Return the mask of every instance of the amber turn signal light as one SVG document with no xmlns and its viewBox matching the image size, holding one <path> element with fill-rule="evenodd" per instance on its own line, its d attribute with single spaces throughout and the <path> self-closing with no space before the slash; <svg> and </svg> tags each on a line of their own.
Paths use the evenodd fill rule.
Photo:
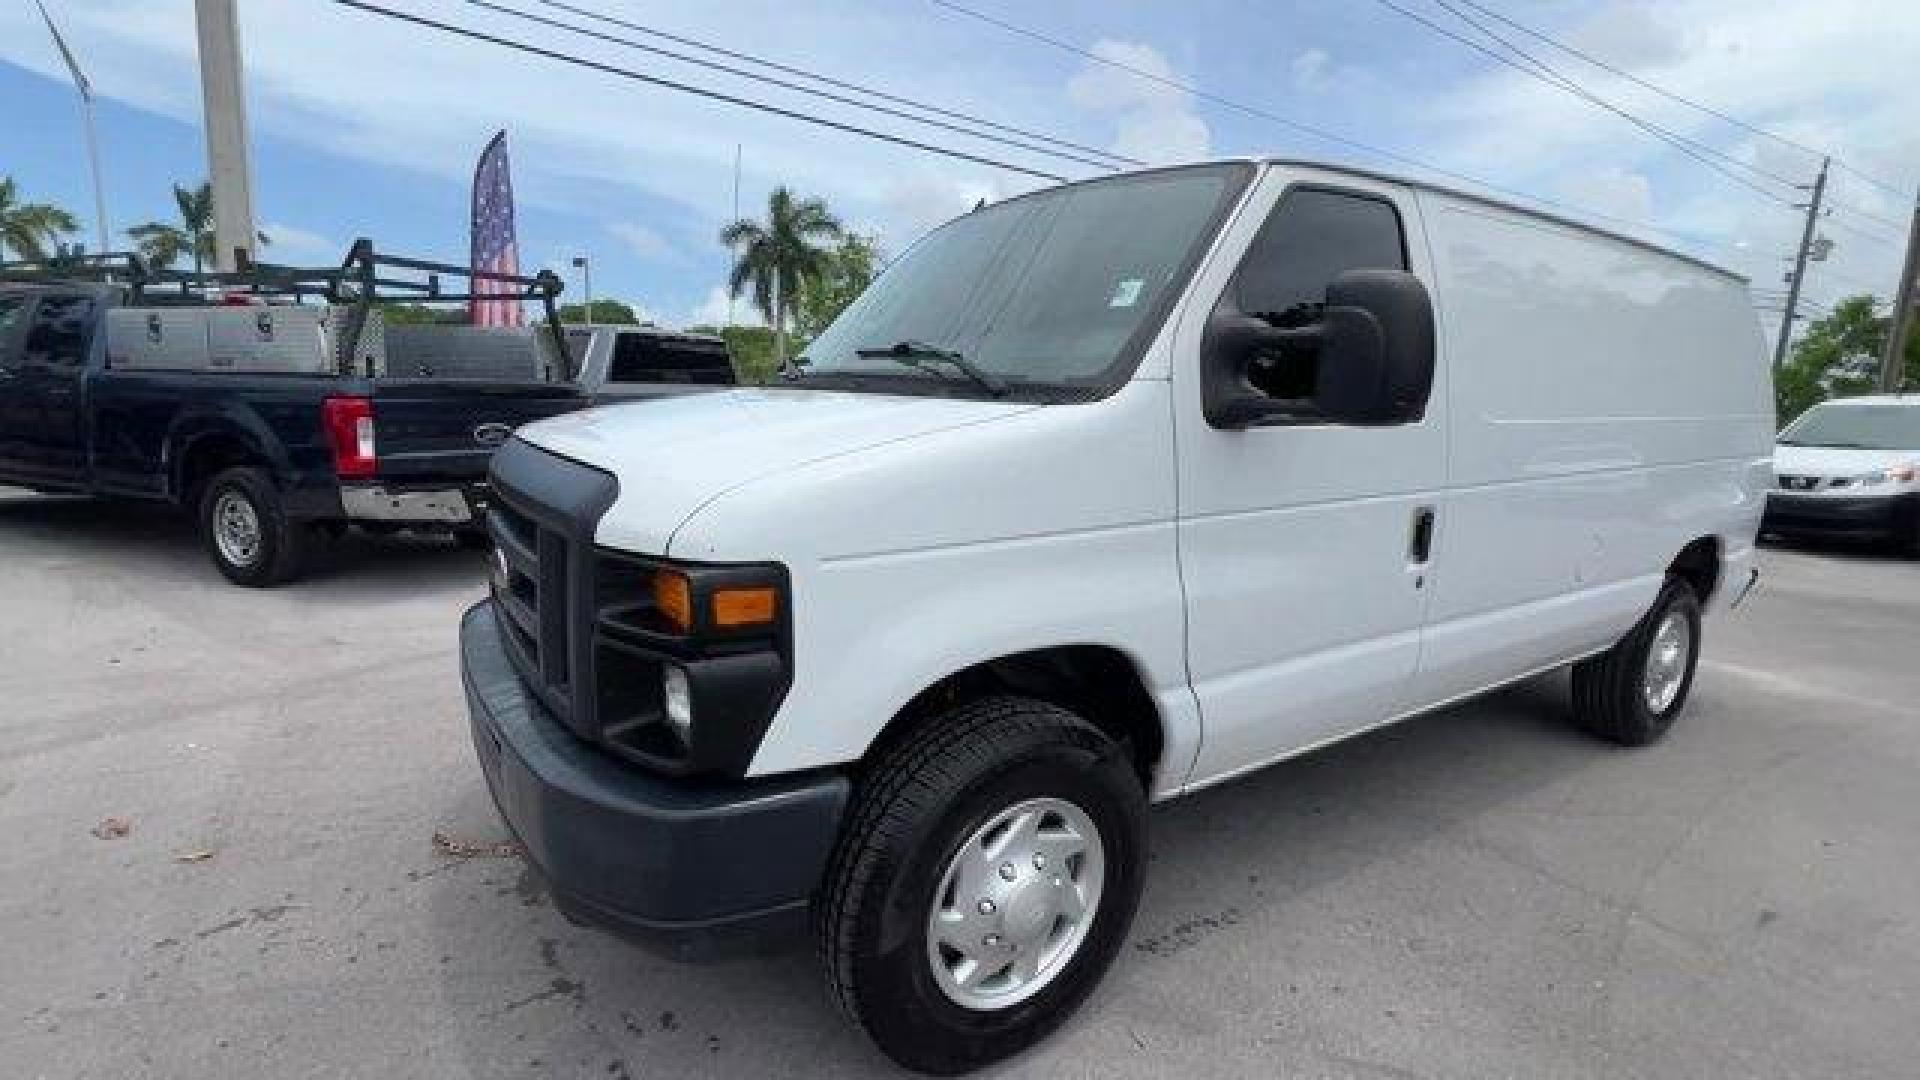
<svg viewBox="0 0 1920 1080">
<path fill-rule="evenodd" d="M 774 587 L 724 587 L 714 591 L 711 604 L 712 619 L 715 626 L 730 629 L 769 625 L 774 622 L 777 614 L 777 596 Z"/>
<path fill-rule="evenodd" d="M 653 595 L 654 605 L 659 614 L 681 634 L 688 633 L 691 629 L 693 612 L 690 582 L 685 575 L 676 571 L 663 569 L 656 572 L 653 579 Z"/>
</svg>

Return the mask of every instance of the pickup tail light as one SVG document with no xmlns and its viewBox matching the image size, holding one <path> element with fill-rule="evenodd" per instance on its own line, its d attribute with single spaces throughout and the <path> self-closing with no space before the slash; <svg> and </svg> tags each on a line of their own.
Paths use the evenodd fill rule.
<svg viewBox="0 0 1920 1080">
<path fill-rule="evenodd" d="M 369 398 L 353 396 L 331 396 L 324 399 L 322 406 L 323 425 L 332 448 L 336 474 L 341 478 L 370 478 L 376 474 L 378 465 L 374 423 L 373 403 Z"/>
</svg>

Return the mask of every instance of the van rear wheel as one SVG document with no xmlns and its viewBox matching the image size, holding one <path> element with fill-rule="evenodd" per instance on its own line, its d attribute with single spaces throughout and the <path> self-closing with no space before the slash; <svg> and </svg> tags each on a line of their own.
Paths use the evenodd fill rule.
<svg viewBox="0 0 1920 1080">
<path fill-rule="evenodd" d="M 819 951 L 833 998 L 888 1056 L 907 1068 L 944 1075 L 966 1072 L 1018 1052 L 1057 1028 L 1092 991 L 1122 944 L 1138 901 L 1144 866 L 1144 793 L 1125 750 L 1074 714 L 1042 701 L 1002 695 L 955 707 L 885 753 L 864 783 L 835 852 L 815 914 Z"/>
<path fill-rule="evenodd" d="M 1600 737 L 1627 746 L 1648 745 L 1663 736 L 1684 707 L 1696 671 L 1701 633 L 1700 601 L 1685 580 L 1669 574 L 1652 608 L 1633 629 L 1609 650 L 1574 665 L 1572 683 L 1575 718 L 1586 730 Z"/>
</svg>

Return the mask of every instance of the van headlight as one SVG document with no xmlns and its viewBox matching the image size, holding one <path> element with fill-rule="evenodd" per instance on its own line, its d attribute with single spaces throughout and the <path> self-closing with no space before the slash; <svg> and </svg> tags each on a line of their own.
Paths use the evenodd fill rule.
<svg viewBox="0 0 1920 1080">
<path fill-rule="evenodd" d="M 674 733 L 682 747 L 691 747 L 692 698 L 686 669 L 678 665 L 668 663 L 665 667 L 662 683 L 663 691 L 663 709 L 667 724 Z"/>
</svg>

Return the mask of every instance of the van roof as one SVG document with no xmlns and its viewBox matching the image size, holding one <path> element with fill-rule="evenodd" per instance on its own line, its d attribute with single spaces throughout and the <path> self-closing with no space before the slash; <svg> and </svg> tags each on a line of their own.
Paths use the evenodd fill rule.
<svg viewBox="0 0 1920 1080">
<path fill-rule="evenodd" d="M 1525 215 L 1623 243 L 1688 264 L 1745 285 L 1750 281 L 1747 276 L 1696 256 L 1646 240 L 1517 202 L 1398 174 L 1321 160 L 1275 156 L 1252 155 L 1214 158 L 1165 167 L 1134 170 L 1129 172 L 1146 173 L 1195 165 L 1244 164 L 1307 168 L 1348 175 L 1425 190 Z M 1089 177 L 1072 184 L 1095 182 L 1106 177 Z M 1003 201 L 1013 201 L 1017 196 Z"/>
<path fill-rule="evenodd" d="M 1259 164 L 1312 168 L 1414 187 L 1543 219 L 1571 228 L 1601 236 L 1682 261 L 1744 284 L 1750 280 L 1747 276 L 1697 256 L 1627 234 L 1514 201 L 1399 174 L 1318 160 L 1275 156 L 1258 156 L 1241 159 Z"/>
</svg>

